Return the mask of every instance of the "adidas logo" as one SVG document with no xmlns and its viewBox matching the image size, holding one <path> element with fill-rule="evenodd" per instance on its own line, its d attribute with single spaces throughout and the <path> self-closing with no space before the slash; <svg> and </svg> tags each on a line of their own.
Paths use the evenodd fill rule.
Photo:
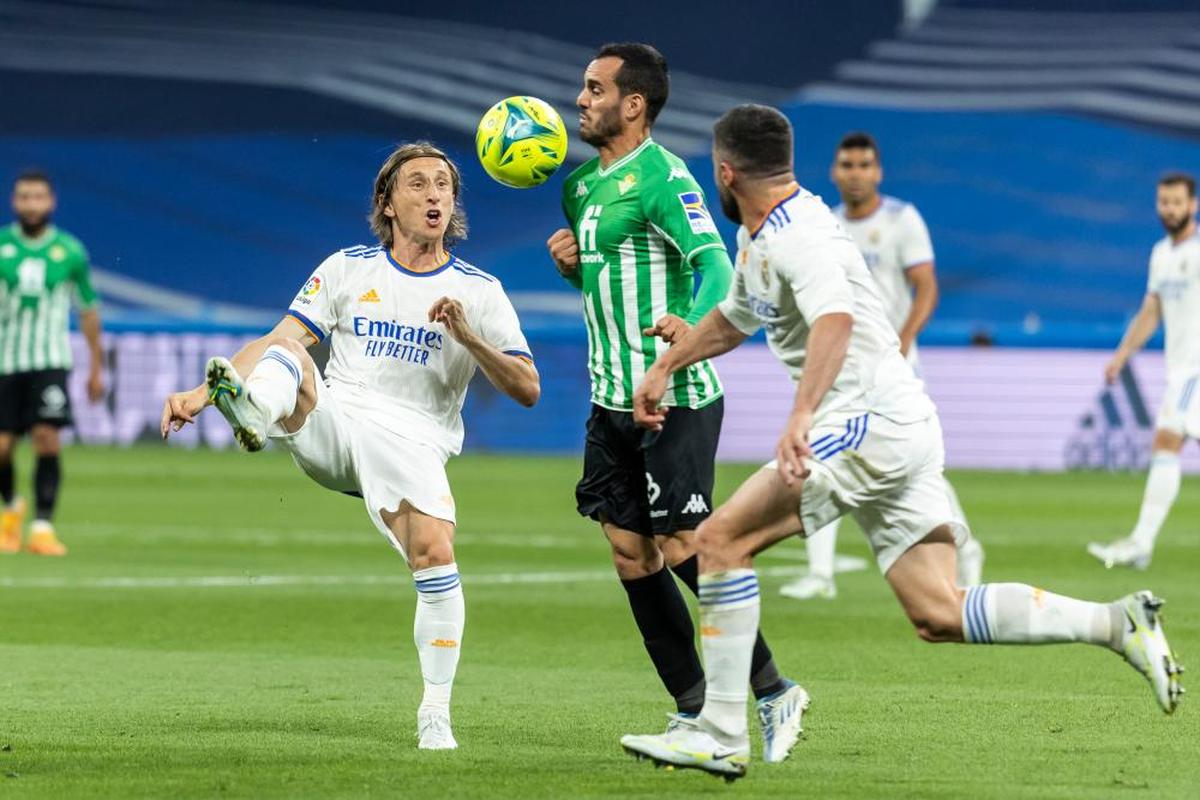
<svg viewBox="0 0 1200 800">
<path fill-rule="evenodd" d="M 682 513 L 706 513 L 710 510 L 701 494 L 692 494 L 688 502 L 682 510 Z"/>
<path fill-rule="evenodd" d="M 371 302 L 376 303 L 380 302 L 380 297 L 375 289 L 371 289 L 358 298 L 359 302 Z"/>
</svg>

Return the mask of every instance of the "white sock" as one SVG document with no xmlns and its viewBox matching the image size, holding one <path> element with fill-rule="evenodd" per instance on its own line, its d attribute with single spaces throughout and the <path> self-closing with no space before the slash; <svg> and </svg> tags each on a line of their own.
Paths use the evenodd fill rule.
<svg viewBox="0 0 1200 800">
<path fill-rule="evenodd" d="M 837 535 L 840 522 L 840 518 L 818 530 L 812 535 L 804 539 L 808 558 L 809 574 L 831 580 L 833 579 Z"/>
<path fill-rule="evenodd" d="M 699 575 L 699 595 L 702 647 L 706 677 L 705 703 L 700 716 L 735 745 L 744 743 L 747 736 L 747 705 L 753 648 L 757 634 L 760 612 L 759 583 L 753 569 L 735 569 Z"/>
<path fill-rule="evenodd" d="M 295 406 L 303 372 L 300 360 L 290 350 L 278 345 L 270 345 L 244 382 L 255 405 L 263 409 L 269 425 L 293 413 Z"/>
<path fill-rule="evenodd" d="M 1147 549 L 1152 548 L 1155 540 L 1179 492 L 1181 480 L 1180 454 L 1161 449 L 1153 454 L 1145 489 L 1144 496 L 1138 520 L 1132 535 L 1135 542 Z"/>
<path fill-rule="evenodd" d="M 449 709 L 452 686 L 458 664 L 465 619 L 465 604 L 456 563 L 414 571 L 413 576 L 418 595 L 414 626 L 414 639 L 418 652 L 424 683 L 424 695 L 421 705 Z"/>
<path fill-rule="evenodd" d="M 963 633 L 965 643 L 987 644 L 994 643 L 1029 644 L 1080 642 L 1100 645 L 1119 650 L 1122 630 L 1121 612 L 1117 604 L 1095 603 L 1057 595 L 1025 584 L 1009 583 L 980 584 L 967 589 L 963 607 Z"/>
</svg>

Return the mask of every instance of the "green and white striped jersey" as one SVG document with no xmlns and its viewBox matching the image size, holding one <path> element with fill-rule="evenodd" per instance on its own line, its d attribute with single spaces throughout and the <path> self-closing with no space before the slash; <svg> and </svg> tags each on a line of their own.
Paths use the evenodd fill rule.
<svg viewBox="0 0 1200 800">
<path fill-rule="evenodd" d="M 90 281 L 88 255 L 82 244 L 71 235 L 52 226 L 35 239 L 25 237 L 17 223 L 0 229 L 0 375 L 48 369 L 70 369 L 72 364 L 68 328 L 71 299 L 74 293 L 83 308 L 93 307 L 98 299 Z"/>
<path fill-rule="evenodd" d="M 581 289 L 589 344 L 589 370 L 592 402 L 610 410 L 633 411 L 633 393 L 647 369 L 668 346 L 659 339 L 641 334 L 667 312 L 686 319 L 692 309 L 695 279 L 691 261 L 700 252 L 724 246 L 704 202 L 704 195 L 683 161 L 648 138 L 638 148 L 604 168 L 596 157 L 570 173 L 563 186 L 563 209 L 579 243 L 580 270 L 573 284 Z M 720 397 L 723 389 L 712 363 L 704 361 L 676 373 L 663 402 L 667 405 L 699 409 Z"/>
</svg>

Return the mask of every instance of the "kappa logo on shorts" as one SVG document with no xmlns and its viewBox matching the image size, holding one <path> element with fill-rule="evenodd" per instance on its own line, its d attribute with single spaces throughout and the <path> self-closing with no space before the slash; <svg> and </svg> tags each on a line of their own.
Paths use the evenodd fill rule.
<svg viewBox="0 0 1200 800">
<path fill-rule="evenodd" d="M 692 494 L 688 502 L 683 508 L 681 513 L 706 513 L 710 510 L 704 498 L 701 494 Z"/>
</svg>

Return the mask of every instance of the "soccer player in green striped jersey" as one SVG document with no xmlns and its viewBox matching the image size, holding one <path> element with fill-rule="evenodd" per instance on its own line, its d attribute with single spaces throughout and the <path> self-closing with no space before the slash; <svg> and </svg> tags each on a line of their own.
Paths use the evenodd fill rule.
<svg viewBox="0 0 1200 800">
<path fill-rule="evenodd" d="M 66 550 L 57 537 L 51 524 L 60 482 L 59 429 L 72 423 L 67 381 L 72 362 L 67 324 L 73 295 L 82 307 L 80 321 L 91 355 L 87 394 L 93 403 L 102 397 L 100 321 L 96 306 L 97 297 L 90 280 L 88 254 L 79 240 L 50 224 L 56 201 L 51 181 L 43 172 L 23 172 L 14 183 L 12 203 L 16 221 L 0 231 L 0 498 L 5 506 L 0 514 L 0 553 L 20 550 L 25 502 L 16 496 L 12 455 L 17 438 L 29 432 L 36 457 L 34 483 L 35 513 L 26 550 L 39 555 L 64 555 Z"/>
<path fill-rule="evenodd" d="M 650 129 L 669 96 L 666 60 L 650 45 L 627 43 L 603 46 L 587 68 L 578 101 L 581 139 L 598 149 L 598 156 L 573 171 L 564 182 L 562 206 L 569 226 L 554 233 L 547 245 L 561 275 L 580 291 L 588 336 L 592 410 L 587 426 L 583 476 L 575 491 L 579 512 L 598 521 L 611 545 L 614 563 L 651 659 L 683 718 L 697 713 L 704 700 L 705 684 L 689 612 L 671 572 L 697 591 L 695 531 L 712 509 L 714 462 L 723 413 L 722 387 L 714 367 L 703 361 L 676 373 L 663 402 L 673 408 L 662 432 L 647 432 L 633 425 L 633 392 L 657 357 L 727 295 L 734 271 L 699 187 L 683 161 L 653 140 Z M 759 703 L 768 760 L 782 760 L 799 734 L 799 714 L 785 715 L 804 691 L 779 676 L 766 643 L 758 636 L 751 684 Z"/>
</svg>

